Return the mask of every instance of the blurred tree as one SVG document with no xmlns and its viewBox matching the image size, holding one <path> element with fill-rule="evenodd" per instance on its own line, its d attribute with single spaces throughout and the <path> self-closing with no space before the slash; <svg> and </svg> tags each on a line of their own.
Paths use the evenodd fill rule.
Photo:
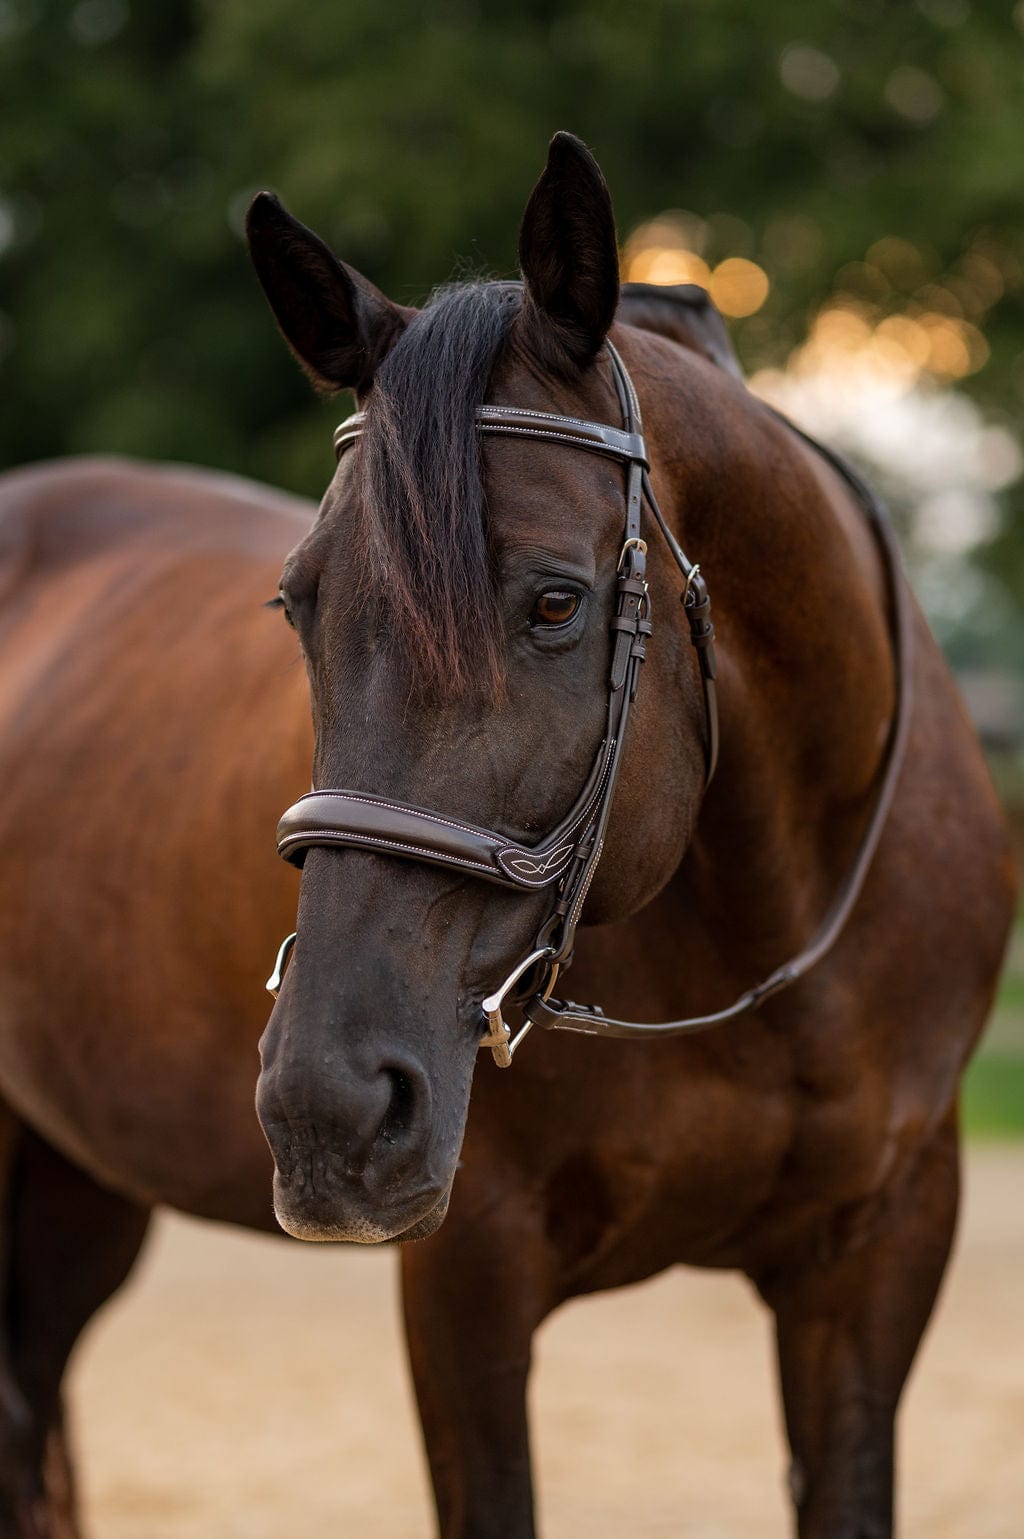
<svg viewBox="0 0 1024 1539">
<path fill-rule="evenodd" d="M 997 0 L 783 0 L 758 8 L 739 0 L 392 0 L 377 6 L 332 0 L 0 0 L 0 380 L 0 452 L 5 463 L 81 450 L 111 450 L 219 464 L 316 494 L 330 471 L 329 425 L 337 409 L 316 405 L 278 342 L 244 258 L 240 225 L 250 192 L 269 184 L 342 255 L 402 301 L 420 299 L 435 282 L 470 271 L 513 272 L 518 218 L 554 128 L 570 127 L 593 145 L 610 180 L 623 233 L 667 208 L 694 210 L 707 225 L 710 255 L 756 259 L 772 281 L 764 307 L 733 329 L 748 366 L 781 365 L 830 295 L 880 281 L 867 255 L 883 237 L 900 237 L 905 261 L 881 273 L 893 303 L 947 279 L 949 295 L 987 286 L 978 320 L 991 354 L 967 385 L 989 415 L 1013 421 L 1024 397 L 1021 75 L 1024 11 Z M 985 559 L 1024 596 L 1024 519 L 1008 526 Z"/>
</svg>

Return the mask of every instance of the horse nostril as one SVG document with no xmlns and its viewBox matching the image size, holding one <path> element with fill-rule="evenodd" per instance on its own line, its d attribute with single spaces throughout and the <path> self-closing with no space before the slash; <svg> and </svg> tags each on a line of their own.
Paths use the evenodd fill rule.
<svg viewBox="0 0 1024 1539">
<path fill-rule="evenodd" d="M 417 1091 L 409 1072 L 396 1066 L 386 1065 L 383 1070 L 391 1085 L 391 1092 L 388 1106 L 378 1130 L 378 1137 L 386 1143 L 395 1144 L 406 1138 L 413 1126 L 417 1111 Z"/>
</svg>

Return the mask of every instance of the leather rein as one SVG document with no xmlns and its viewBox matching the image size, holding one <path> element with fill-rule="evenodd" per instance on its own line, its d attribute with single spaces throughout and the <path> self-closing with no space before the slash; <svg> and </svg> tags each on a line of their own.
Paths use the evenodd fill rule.
<svg viewBox="0 0 1024 1539">
<path fill-rule="evenodd" d="M 479 432 L 554 442 L 615 458 L 627 467 L 624 536 L 618 560 L 606 727 L 592 767 L 577 799 L 557 827 L 536 845 L 528 846 L 485 828 L 373 794 L 335 789 L 315 790 L 298 799 L 282 816 L 276 833 L 280 855 L 300 867 L 309 847 L 349 847 L 421 861 L 470 874 L 522 893 L 554 888 L 552 904 L 530 950 L 482 1005 L 487 1030 L 479 1045 L 490 1048 L 499 1067 L 510 1067 L 514 1052 L 532 1026 L 617 1037 L 666 1037 L 709 1028 L 747 1011 L 799 979 L 827 953 L 840 934 L 860 892 L 889 811 L 904 752 L 910 716 L 910 614 L 898 553 L 884 507 L 845 461 L 787 423 L 840 473 L 861 500 L 884 559 L 889 591 L 896 702 L 874 808 L 856 856 L 825 917 L 801 952 L 722 1010 L 669 1022 L 641 1023 L 607 1017 L 599 1007 L 551 998 L 558 973 L 571 962 L 575 933 L 602 850 L 620 767 L 629 717 L 652 624 L 646 577 L 647 545 L 641 534 L 643 505 L 649 509 L 683 578 L 682 602 L 697 657 L 704 701 L 706 786 L 715 772 L 719 741 L 714 636 L 708 590 L 699 566 L 689 560 L 663 518 L 652 488 L 638 400 L 618 351 L 606 342 L 624 425 L 620 428 L 518 407 L 484 406 L 477 409 Z M 356 413 L 340 425 L 333 437 L 338 458 L 361 434 L 366 414 Z M 283 941 L 267 989 L 276 996 L 295 934 Z M 509 997 L 522 1008 L 523 1023 L 514 1036 L 501 1009 Z"/>
</svg>

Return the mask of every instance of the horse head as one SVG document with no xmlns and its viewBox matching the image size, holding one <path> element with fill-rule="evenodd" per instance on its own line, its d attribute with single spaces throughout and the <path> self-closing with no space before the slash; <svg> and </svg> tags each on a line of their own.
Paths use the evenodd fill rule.
<svg viewBox="0 0 1024 1539">
<path fill-rule="evenodd" d="M 562 133 L 527 204 L 519 237 L 522 284 L 470 283 L 443 290 L 419 313 L 393 304 L 264 193 L 249 210 L 249 239 L 256 267 L 284 337 L 318 388 L 355 390 L 362 415 L 358 442 L 342 456 L 313 528 L 288 557 L 280 584 L 287 619 L 297 630 L 309 676 L 315 733 L 314 786 L 344 788 L 395 808 L 438 808 L 455 826 L 485 827 L 529 848 L 576 803 L 604 736 L 628 473 L 616 459 L 530 436 L 481 436 L 476 413 L 482 402 L 614 426 L 623 418 L 607 341 L 618 301 L 618 259 L 612 205 L 598 166 L 580 142 Z M 427 1235 L 445 1217 L 483 1025 L 481 1001 L 531 944 L 552 904 L 551 887 L 508 892 L 461 869 L 403 859 L 400 838 L 389 848 L 310 848 L 305 852 L 295 951 L 263 1040 L 258 1112 L 276 1159 L 275 1206 L 281 1225 L 299 1237 L 374 1241 Z M 588 920 L 618 921 L 645 905 L 681 863 L 705 777 L 704 705 L 679 601 L 679 575 L 662 560 L 647 571 L 652 607 L 665 617 L 629 727 L 601 862 L 587 896 Z M 670 521 L 678 517 L 679 464 L 656 462 L 664 427 L 653 414 L 653 468 Z M 623 331 L 620 343 L 642 386 L 664 360 L 652 340 Z"/>
</svg>

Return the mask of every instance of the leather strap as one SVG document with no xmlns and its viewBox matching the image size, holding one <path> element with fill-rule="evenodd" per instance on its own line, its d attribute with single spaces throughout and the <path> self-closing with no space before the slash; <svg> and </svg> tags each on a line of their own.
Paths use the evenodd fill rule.
<svg viewBox="0 0 1024 1539">
<path fill-rule="evenodd" d="M 512 407 L 486 405 L 477 409 L 476 417 L 481 430 L 489 434 L 545 440 L 607 455 L 620 460 L 635 462 L 647 467 L 646 447 L 641 434 L 572 417 Z M 359 411 L 341 423 L 334 433 L 334 445 L 337 457 L 359 437 L 365 426 L 366 414 Z"/>
<path fill-rule="evenodd" d="M 819 443 L 772 408 L 768 409 L 833 466 L 862 502 L 880 550 L 887 579 L 896 704 L 881 768 L 881 779 L 872 815 L 852 864 L 819 925 L 801 952 L 725 1007 L 709 1013 L 664 1022 L 642 1023 L 606 1016 L 600 1007 L 557 1000 L 537 991 L 524 1006 L 526 1022 L 543 1027 L 618 1038 L 652 1038 L 676 1036 L 709 1029 L 754 1008 L 806 975 L 832 948 L 843 931 L 863 887 L 890 811 L 904 759 L 912 709 L 912 652 L 913 618 L 898 548 L 885 507 L 845 458 Z M 714 668 L 711 643 L 706 648 Z"/>
<path fill-rule="evenodd" d="M 558 827 L 537 846 L 528 846 L 487 829 L 410 805 L 367 793 L 338 790 L 313 791 L 298 799 L 281 817 L 277 833 L 279 854 L 301 868 L 306 851 L 312 846 L 345 845 L 456 868 L 509 888 L 528 892 L 550 886 L 564 875 L 578 846 L 579 837 L 604 792 L 616 745 L 606 740 L 601 744 L 583 792 Z"/>
</svg>

